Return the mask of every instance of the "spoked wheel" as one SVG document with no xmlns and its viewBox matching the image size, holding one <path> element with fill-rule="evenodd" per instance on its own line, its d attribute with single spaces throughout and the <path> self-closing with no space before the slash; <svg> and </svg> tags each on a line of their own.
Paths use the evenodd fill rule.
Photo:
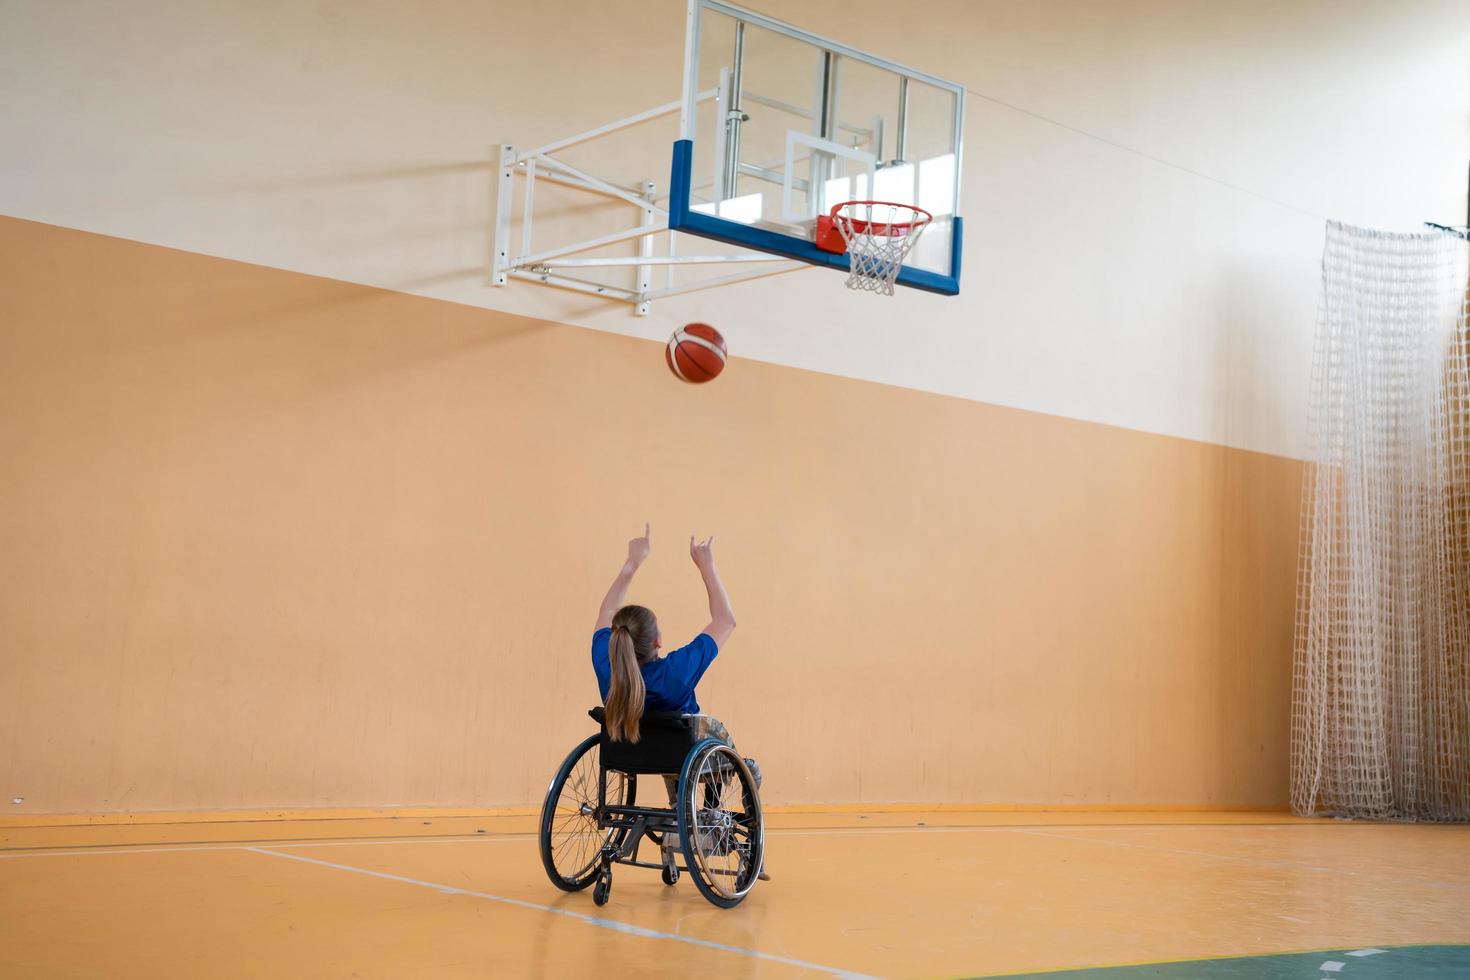
<svg viewBox="0 0 1470 980">
<path fill-rule="evenodd" d="M 600 829 L 598 811 L 600 768 L 599 735 L 592 735 L 576 747 L 565 760 L 553 780 L 542 809 L 539 834 L 540 852 L 545 870 L 554 885 L 566 891 L 580 891 L 598 881 L 602 849 L 606 844 L 621 845 L 627 832 L 623 829 Z M 606 798 L 609 805 L 632 806 L 635 800 L 636 779 L 618 771 L 608 771 Z"/>
<path fill-rule="evenodd" d="M 763 817 L 755 779 L 741 757 L 727 743 L 711 740 L 697 746 L 687 758 L 681 776 L 678 806 L 678 821 L 687 867 L 697 888 L 708 901 L 725 909 L 739 904 L 755 884 L 763 859 Z"/>
</svg>

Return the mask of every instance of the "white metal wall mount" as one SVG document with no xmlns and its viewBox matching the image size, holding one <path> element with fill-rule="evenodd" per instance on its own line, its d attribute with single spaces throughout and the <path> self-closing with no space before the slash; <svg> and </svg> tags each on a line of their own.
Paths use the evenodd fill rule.
<svg viewBox="0 0 1470 980">
<path fill-rule="evenodd" d="M 653 300 L 806 268 L 806 264 L 766 252 L 748 251 L 724 255 L 677 255 L 676 237 L 668 228 L 667 197 L 652 180 L 631 188 L 597 177 L 557 158 L 558 152 L 651 120 L 680 112 L 685 108 L 683 99 L 523 152 L 508 144 L 500 145 L 491 285 L 504 286 L 513 278 L 584 292 L 630 303 L 638 315 L 646 315 Z M 595 195 L 622 201 L 631 207 L 628 229 L 537 251 L 532 248 L 537 181 L 549 181 Z M 634 267 L 633 286 L 615 286 L 578 276 L 580 269 Z M 689 282 L 673 283 L 675 266 L 738 265 L 743 269 Z M 639 245 L 637 256 L 578 256 L 586 252 L 635 239 Z M 517 178 L 523 182 L 522 225 L 518 250 L 512 243 L 511 229 Z M 698 102 L 720 98 L 718 89 L 698 93 Z M 655 254 L 655 237 L 663 234 L 667 244 L 662 254 Z M 665 270 L 662 284 L 655 285 L 655 268 Z"/>
</svg>

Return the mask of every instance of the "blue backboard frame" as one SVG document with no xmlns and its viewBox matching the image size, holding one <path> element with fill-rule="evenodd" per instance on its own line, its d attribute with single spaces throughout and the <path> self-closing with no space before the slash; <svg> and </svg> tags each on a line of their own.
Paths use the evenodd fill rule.
<svg viewBox="0 0 1470 980">
<path fill-rule="evenodd" d="M 848 134 L 863 133 L 869 142 L 862 148 L 877 155 L 879 170 L 926 159 L 922 148 L 916 158 L 904 150 L 914 147 L 905 137 L 910 88 L 950 94 L 954 104 L 948 121 L 935 131 L 931 114 L 920 133 L 943 133 L 953 156 L 953 198 L 929 204 L 917 186 L 916 199 L 939 218 L 928 232 L 934 248 L 948 248 L 947 262 L 931 253 L 927 260 L 900 269 L 896 284 L 944 295 L 958 295 L 962 265 L 963 221 L 959 216 L 964 130 L 965 87 L 721 0 L 688 0 L 680 136 L 672 155 L 668 227 L 677 231 L 842 272 L 850 271 L 849 256 L 822 251 L 812 240 L 814 211 L 801 222 L 787 203 L 775 217 L 768 213 L 753 222 L 748 213 L 736 219 L 715 202 L 733 198 L 737 172 L 771 181 L 773 164 L 758 160 L 747 166 L 739 151 L 741 123 L 750 121 L 741 102 L 746 96 L 767 109 L 802 114 L 801 100 L 776 91 L 756 94 L 750 90 L 741 31 L 782 36 L 822 57 L 820 91 L 805 107 L 813 115 L 810 141 L 846 156 L 834 143 L 858 149 L 859 143 Z M 883 139 L 885 119 L 876 120 L 876 127 L 855 130 L 836 104 L 845 90 L 839 79 L 843 65 L 851 63 L 870 73 L 873 67 L 897 77 L 900 107 L 891 122 L 897 134 L 897 144 Z M 694 173 L 699 107 L 714 95 L 726 125 L 715 135 L 714 200 L 707 199 Z M 715 88 L 713 78 L 704 77 L 705 90 L 700 89 L 705 13 L 735 24 L 734 48 Z M 806 142 L 806 130 L 793 127 L 787 134 L 787 168 L 791 165 L 792 135 Z M 909 201 L 902 191 L 889 189 L 887 200 Z M 866 185 L 874 187 L 871 161 Z M 792 194 L 793 182 L 787 181 L 786 195 Z M 915 132 L 911 113 L 907 132 Z M 831 201 L 816 205 L 824 213 Z M 873 149 L 872 137 L 876 131 L 878 149 Z M 696 184 L 702 191 L 696 207 Z"/>
<path fill-rule="evenodd" d="M 669 229 L 786 257 L 813 265 L 849 271 L 848 255 L 822 251 L 810 240 L 692 210 L 689 205 L 693 162 L 693 143 L 689 140 L 679 140 L 674 143 L 670 186 Z M 949 275 L 906 266 L 900 268 L 897 284 L 943 295 L 958 295 L 962 255 L 963 219 L 956 215 L 952 220 L 951 270 Z"/>
</svg>

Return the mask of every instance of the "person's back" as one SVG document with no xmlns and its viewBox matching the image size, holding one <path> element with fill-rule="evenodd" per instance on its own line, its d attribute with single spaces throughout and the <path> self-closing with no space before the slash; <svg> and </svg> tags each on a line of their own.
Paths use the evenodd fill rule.
<svg viewBox="0 0 1470 980">
<path fill-rule="evenodd" d="M 626 605 L 613 615 L 612 626 L 596 629 L 592 642 L 592 657 L 602 699 L 608 704 L 612 684 L 615 642 L 618 649 L 615 660 L 625 664 L 627 647 L 631 647 L 631 659 L 636 665 L 644 691 L 643 711 L 699 714 L 700 710 L 695 691 L 697 684 L 719 653 L 718 645 L 710 635 L 701 633 L 685 646 L 663 657 L 657 656 L 659 633 L 654 613 L 643 606 Z M 637 687 L 630 671 L 623 678 L 625 687 L 631 691 Z M 620 703 L 617 711 L 624 710 Z"/>
<path fill-rule="evenodd" d="M 708 594 L 711 620 L 704 630 L 688 644 L 661 658 L 657 654 L 662 642 L 656 616 L 647 607 L 623 604 L 633 577 L 651 551 L 648 525 L 643 536 L 629 542 L 627 560 L 603 600 L 592 640 L 592 661 L 605 707 L 606 724 L 610 739 L 638 742 L 639 722 L 644 711 L 674 711 L 697 716 L 701 714 L 696 695 L 697 685 L 735 629 L 735 619 L 714 562 L 711 539 L 699 544 L 691 536 L 690 555 L 700 572 Z"/>
</svg>

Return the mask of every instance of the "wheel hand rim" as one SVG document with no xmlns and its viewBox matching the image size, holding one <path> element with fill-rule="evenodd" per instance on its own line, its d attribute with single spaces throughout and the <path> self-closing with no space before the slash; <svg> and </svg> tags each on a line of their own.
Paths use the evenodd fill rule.
<svg viewBox="0 0 1470 980">
<path fill-rule="evenodd" d="M 690 806 L 691 847 L 703 878 L 718 895 L 731 899 L 743 896 L 755 881 L 754 850 L 751 829 L 753 801 L 749 796 L 742 770 L 733 759 L 733 751 L 724 746 L 717 746 L 706 752 L 689 776 L 695 782 L 688 795 Z"/>
</svg>

